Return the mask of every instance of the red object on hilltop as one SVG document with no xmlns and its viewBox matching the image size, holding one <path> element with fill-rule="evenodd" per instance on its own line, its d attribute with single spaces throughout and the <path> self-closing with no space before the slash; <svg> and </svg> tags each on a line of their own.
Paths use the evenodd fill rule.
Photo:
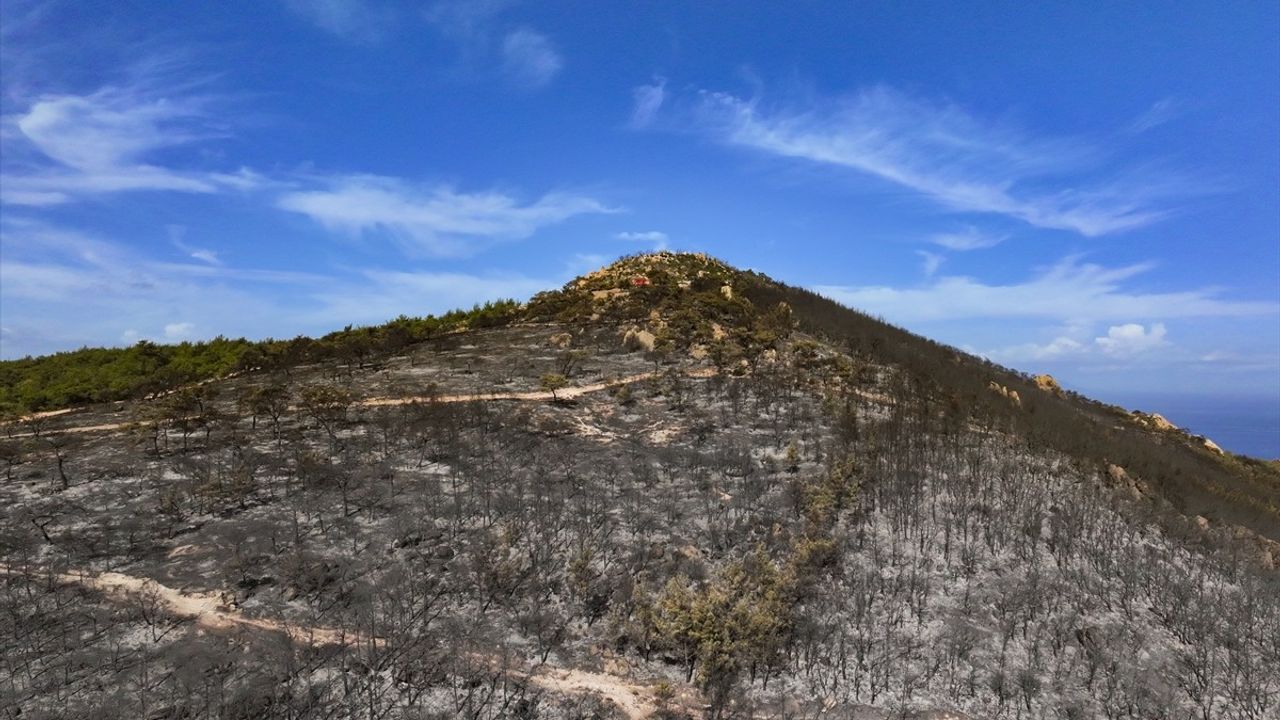
<svg viewBox="0 0 1280 720">
<path fill-rule="evenodd" d="M 631 279 L 632 286 L 646 286 L 650 285 L 649 279 L 645 276 L 636 276 Z"/>
</svg>

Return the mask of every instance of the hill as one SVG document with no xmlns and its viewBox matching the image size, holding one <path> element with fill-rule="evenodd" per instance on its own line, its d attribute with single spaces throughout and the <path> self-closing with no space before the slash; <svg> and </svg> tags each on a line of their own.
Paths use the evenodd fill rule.
<svg viewBox="0 0 1280 720">
<path fill-rule="evenodd" d="M 1149 416 L 1106 406 L 906 332 L 817 296 L 700 255 L 662 253 L 629 257 L 529 300 L 292 341 L 91 351 L 0 365 L 0 386 L 14 408 L 55 410 L 82 399 L 107 401 L 7 423 L 0 500 L 12 510 L 0 524 L 3 657 L 0 708 L 9 717 L 689 717 L 1271 717 L 1280 705 L 1280 587 L 1280 468 L 1220 451 Z M 130 379 L 103 386 L 101 372 Z"/>
</svg>

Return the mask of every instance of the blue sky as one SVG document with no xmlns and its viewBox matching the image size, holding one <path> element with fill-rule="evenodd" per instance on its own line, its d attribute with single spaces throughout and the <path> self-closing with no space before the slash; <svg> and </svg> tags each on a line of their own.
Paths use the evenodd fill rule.
<svg viewBox="0 0 1280 720">
<path fill-rule="evenodd" d="M 1049 371 L 1083 392 L 1215 393 L 1280 399 L 1280 7 L 1275 3 L 586 3 L 305 1 L 257 2 L 5 2 L 0 57 L 0 354 L 8 358 L 78 347 L 228 336 L 289 336 L 443 310 L 495 297 L 526 297 L 625 253 L 658 248 L 703 251 L 828 295 L 901 325 L 1025 371 Z"/>
</svg>

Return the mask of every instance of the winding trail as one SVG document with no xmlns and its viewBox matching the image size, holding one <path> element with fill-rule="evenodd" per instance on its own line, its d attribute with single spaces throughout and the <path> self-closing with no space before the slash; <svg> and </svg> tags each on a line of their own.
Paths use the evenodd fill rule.
<svg viewBox="0 0 1280 720">
<path fill-rule="evenodd" d="M 665 371 L 651 371 L 577 386 L 568 386 L 553 393 L 541 390 L 441 395 L 418 395 L 399 397 L 379 397 L 356 400 L 353 405 L 359 407 L 399 406 L 421 402 L 450 403 L 460 403 L 482 401 L 530 401 L 567 400 L 619 386 L 661 377 Z M 48 428 L 41 431 L 41 435 L 70 434 L 117 430 L 129 427 L 135 422 L 111 423 L 60 428 Z M 684 376 L 692 378 L 707 378 L 718 374 L 714 368 L 697 368 L 683 372 Z M 48 416 L 70 413 L 74 408 L 47 412 Z M 35 433 L 16 433 L 11 437 L 33 437 Z M 291 410 L 298 410 L 294 405 Z"/>
<path fill-rule="evenodd" d="M 238 626 L 283 633 L 296 641 L 325 645 L 352 645 L 366 639 L 360 635 L 340 629 L 312 626 L 293 625 L 285 622 L 248 617 L 227 607 L 218 593 L 188 593 L 162 584 L 154 580 L 115 572 L 104 572 L 97 574 L 57 573 L 52 576 L 57 583 L 78 585 L 98 591 L 117 600 L 127 600 L 136 596 L 153 596 L 159 605 L 172 615 L 193 620 L 201 627 L 218 630 L 230 629 Z M 0 565 L 0 575 L 21 575 L 26 573 Z"/>
<path fill-rule="evenodd" d="M 337 645 L 354 646 L 371 641 L 375 645 L 382 645 L 382 640 L 338 628 L 294 624 L 268 619 L 247 617 L 224 603 L 217 592 L 185 592 L 162 584 L 154 580 L 116 572 L 103 572 L 98 574 L 74 573 L 56 573 L 51 576 L 55 582 L 85 587 L 100 592 L 117 601 L 128 601 L 140 596 L 154 598 L 158 605 L 172 615 L 193 620 L 199 626 L 214 630 L 224 630 L 239 627 L 282 633 L 295 641 L 320 645 Z M 574 695 L 597 694 L 616 706 L 631 720 L 643 720 L 652 716 L 659 708 L 653 687 L 610 674 L 556 667 L 543 664 L 524 670 L 510 670 L 511 675 L 543 689 L 556 693 Z M 0 564 L 0 575 L 35 575 Z M 691 690 L 684 691 L 686 710 L 696 709 Z M 497 657 L 478 655 L 476 660 L 497 665 Z"/>
</svg>

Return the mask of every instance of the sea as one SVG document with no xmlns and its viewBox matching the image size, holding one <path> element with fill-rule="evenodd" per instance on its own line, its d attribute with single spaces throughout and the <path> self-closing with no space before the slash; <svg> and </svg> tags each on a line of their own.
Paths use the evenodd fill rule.
<svg viewBox="0 0 1280 720">
<path fill-rule="evenodd" d="M 1100 393 L 1098 399 L 1131 410 L 1159 413 L 1172 423 L 1193 433 L 1207 437 L 1223 448 L 1232 452 L 1264 459 L 1280 459 L 1280 398 L 1184 394 Z"/>
</svg>

